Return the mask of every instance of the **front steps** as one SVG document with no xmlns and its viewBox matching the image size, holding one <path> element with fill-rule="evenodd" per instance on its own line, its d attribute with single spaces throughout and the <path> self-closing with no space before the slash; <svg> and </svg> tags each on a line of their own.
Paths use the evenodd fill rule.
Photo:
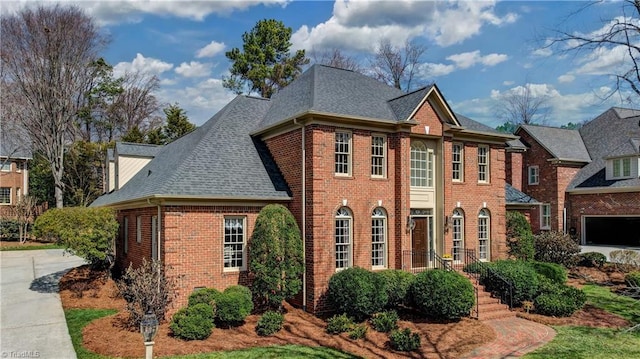
<svg viewBox="0 0 640 359">
<path fill-rule="evenodd" d="M 510 318 L 516 317 L 516 312 L 509 310 L 508 305 L 501 303 L 499 298 L 494 298 L 490 292 L 485 291 L 484 287 L 471 281 L 472 283 L 477 290 L 478 294 L 478 307 L 477 305 L 478 313 L 478 319 L 483 321 L 495 319 Z"/>
</svg>

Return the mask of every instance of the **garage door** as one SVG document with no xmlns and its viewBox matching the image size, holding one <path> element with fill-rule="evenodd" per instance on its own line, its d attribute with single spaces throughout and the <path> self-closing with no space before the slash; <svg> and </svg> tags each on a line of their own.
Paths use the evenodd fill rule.
<svg viewBox="0 0 640 359">
<path fill-rule="evenodd" d="M 640 246 L 640 216 L 638 217 L 585 217 L 585 238 L 586 244 L 605 244 L 635 246 Z"/>
</svg>

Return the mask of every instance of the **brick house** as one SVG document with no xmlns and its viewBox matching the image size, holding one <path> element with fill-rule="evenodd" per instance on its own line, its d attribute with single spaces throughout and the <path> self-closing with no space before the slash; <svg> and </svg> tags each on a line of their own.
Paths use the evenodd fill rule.
<svg viewBox="0 0 640 359">
<path fill-rule="evenodd" d="M 14 138 L 9 138 L 9 136 L 4 136 L 0 142 L 0 217 L 10 217 L 14 216 L 12 206 L 16 204 L 21 197 L 29 194 L 29 174 L 28 163 L 32 158 L 30 149 L 23 143 L 14 143 Z"/>
<path fill-rule="evenodd" d="M 572 130 L 541 126 L 521 125 L 516 132 L 527 148 L 523 155 L 521 166 L 521 189 L 541 202 L 540 212 L 532 211 L 531 221 L 534 231 L 555 230 L 571 234 L 583 244 L 601 244 L 640 245 L 640 176 L 638 170 L 640 166 L 640 111 L 620 108 L 611 108 L 587 123 L 578 130 Z"/>
<path fill-rule="evenodd" d="M 178 306 L 186 305 L 186 298 L 195 288 L 207 286 L 222 289 L 231 284 L 250 284 L 247 272 L 247 247 L 257 215 L 267 203 L 281 203 L 288 207 L 296 218 L 304 239 L 306 269 L 303 288 L 298 304 L 313 312 L 322 311 L 329 278 L 339 269 L 355 266 L 373 270 L 393 268 L 415 271 L 433 267 L 438 255 L 452 254 L 454 261 L 464 262 L 464 250 L 470 250 L 481 260 L 493 260 L 506 257 L 505 228 L 506 189 L 505 174 L 505 147 L 515 136 L 503 134 L 453 112 L 435 85 L 406 93 L 354 72 L 316 64 L 270 99 L 238 96 L 198 129 L 163 147 L 124 185 L 97 199 L 91 206 L 109 206 L 116 209 L 121 228 L 116 244 L 117 266 L 138 265 L 143 257 L 160 259 L 177 280 Z"/>
</svg>

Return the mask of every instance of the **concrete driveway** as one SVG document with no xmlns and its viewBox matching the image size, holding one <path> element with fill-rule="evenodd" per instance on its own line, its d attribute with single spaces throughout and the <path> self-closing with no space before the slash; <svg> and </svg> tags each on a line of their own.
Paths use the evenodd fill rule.
<svg viewBox="0 0 640 359">
<path fill-rule="evenodd" d="M 70 269 L 85 263 L 83 259 L 65 254 L 62 249 L 48 250 L 0 251 L 0 358 L 24 358 L 63 359 L 76 358 L 67 327 L 58 291 L 58 280 Z"/>
</svg>

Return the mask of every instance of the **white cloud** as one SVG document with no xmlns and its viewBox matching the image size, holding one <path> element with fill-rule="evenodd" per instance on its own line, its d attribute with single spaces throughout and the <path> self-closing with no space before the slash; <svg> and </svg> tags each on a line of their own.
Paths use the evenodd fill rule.
<svg viewBox="0 0 640 359">
<path fill-rule="evenodd" d="M 175 72 L 182 76 L 187 77 L 206 77 L 210 75 L 212 65 L 208 63 L 202 63 L 195 61 L 191 61 L 190 63 L 182 62 L 175 70 Z"/>
<path fill-rule="evenodd" d="M 512 81 L 507 80 L 503 81 L 503 85 L 508 86 L 510 86 L 514 84 L 516 82 Z"/>
<path fill-rule="evenodd" d="M 561 83 L 570 83 L 574 81 L 575 80 L 575 76 L 570 74 L 566 74 L 558 77 L 558 82 Z"/>
<path fill-rule="evenodd" d="M 455 65 L 451 65 L 432 63 L 424 63 L 419 66 L 419 73 L 421 78 L 430 78 L 447 75 L 452 72 L 456 69 Z"/>
<path fill-rule="evenodd" d="M 553 53 L 553 51 L 548 47 L 544 47 L 546 48 L 540 48 L 533 51 L 532 50 L 532 55 L 540 57 L 547 57 L 552 55 Z"/>
<path fill-rule="evenodd" d="M 212 41 L 212 42 L 197 51 L 196 56 L 196 58 L 211 57 L 213 57 L 220 53 L 224 51 L 225 48 L 225 44 L 220 42 Z"/>
<path fill-rule="evenodd" d="M 115 77 L 119 77 L 128 72 L 142 72 L 154 75 L 158 75 L 173 68 L 173 64 L 161 61 L 161 60 L 148 57 L 144 57 L 141 53 L 137 53 L 136 57 L 130 62 L 120 62 L 114 66 L 113 71 Z"/>
<path fill-rule="evenodd" d="M 609 49 L 601 47 L 594 50 L 581 60 L 579 61 L 583 65 L 574 71 L 579 74 L 600 75 L 619 74 L 627 69 L 627 64 L 630 64 L 631 60 L 628 54 L 628 47 L 621 45 Z"/>
<path fill-rule="evenodd" d="M 190 121 L 197 125 L 201 125 L 205 122 L 232 100 L 236 95 L 226 89 L 222 85 L 222 79 L 209 78 L 193 83 L 182 84 L 173 88 L 163 88 L 158 94 L 161 101 L 168 103 L 179 103 L 181 107 L 185 109 Z"/>
<path fill-rule="evenodd" d="M 462 53 L 448 56 L 446 59 L 454 63 L 453 64 L 431 63 L 427 63 L 420 65 L 419 70 L 421 77 L 430 79 L 434 77 L 443 76 L 459 69 L 467 69 L 478 64 L 481 64 L 487 67 L 495 66 L 496 65 L 507 60 L 508 56 L 504 54 L 497 54 L 495 53 L 482 56 L 479 50 Z"/>
<path fill-rule="evenodd" d="M 490 25 L 499 26 L 516 21 L 517 15 L 511 13 L 501 16 L 495 14 L 495 1 L 474 2 L 468 1 L 452 2 L 408 0 L 398 1 L 361 1 L 335 0 L 332 18 L 311 28 L 305 25 L 294 32 L 291 39 L 294 49 L 314 49 L 319 50 L 336 48 L 374 52 L 379 38 L 388 38 L 394 43 L 402 43 L 416 37 L 427 37 L 440 46 L 447 46 L 459 43 L 478 34 L 483 26 Z"/>
</svg>

